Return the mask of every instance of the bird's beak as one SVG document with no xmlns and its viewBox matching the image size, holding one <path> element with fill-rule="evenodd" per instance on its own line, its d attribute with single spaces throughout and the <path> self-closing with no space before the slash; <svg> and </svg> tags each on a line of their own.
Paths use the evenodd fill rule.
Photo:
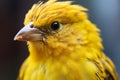
<svg viewBox="0 0 120 80">
<path fill-rule="evenodd" d="M 15 35 L 14 40 L 23 41 L 32 41 L 43 40 L 43 35 L 41 31 L 38 29 L 31 26 L 33 26 L 33 22 L 30 22 L 29 24 L 24 27 Z"/>
</svg>

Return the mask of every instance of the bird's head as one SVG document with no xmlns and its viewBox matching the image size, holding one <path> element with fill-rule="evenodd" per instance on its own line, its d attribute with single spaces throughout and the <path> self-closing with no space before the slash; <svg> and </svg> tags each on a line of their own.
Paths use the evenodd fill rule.
<svg viewBox="0 0 120 80">
<path fill-rule="evenodd" d="M 90 31 L 94 33 L 95 31 L 96 35 L 97 35 L 96 37 L 98 37 L 98 35 L 96 32 L 98 29 L 94 27 L 93 23 L 90 27 L 85 27 L 88 26 L 89 26 L 90 22 L 87 19 L 87 15 L 86 13 L 87 9 L 81 6 L 77 5 L 75 5 L 71 4 L 71 1 L 58 2 L 55 0 L 50 0 L 45 3 L 41 2 L 37 2 L 39 3 L 33 5 L 33 6 L 28 12 L 26 15 L 24 23 L 25 27 L 22 28 L 17 34 L 14 39 L 15 40 L 23 41 L 27 41 L 29 46 L 33 48 L 37 48 L 41 50 L 43 49 L 43 47 L 47 47 L 47 51 L 50 47 L 54 52 L 54 49 L 61 49 L 56 52 L 62 51 L 63 47 L 64 48 L 68 49 L 70 45 L 71 46 L 72 46 L 76 44 L 81 44 L 81 45 L 87 42 L 87 36 L 86 36 L 88 33 Z M 100 38 L 95 38 L 98 39 Z M 94 37 L 96 36 L 92 36 Z M 41 48 L 42 46 L 42 49 Z"/>
</svg>

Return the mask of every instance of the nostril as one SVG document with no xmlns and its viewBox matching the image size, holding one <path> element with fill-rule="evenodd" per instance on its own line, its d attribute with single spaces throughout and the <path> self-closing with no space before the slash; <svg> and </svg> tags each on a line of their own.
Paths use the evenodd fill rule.
<svg viewBox="0 0 120 80">
<path fill-rule="evenodd" d="M 33 28 L 35 26 L 31 25 L 30 28 Z"/>
<path fill-rule="evenodd" d="M 30 28 L 34 28 L 33 22 L 31 22 L 27 25 L 25 26 L 28 26 Z"/>
</svg>

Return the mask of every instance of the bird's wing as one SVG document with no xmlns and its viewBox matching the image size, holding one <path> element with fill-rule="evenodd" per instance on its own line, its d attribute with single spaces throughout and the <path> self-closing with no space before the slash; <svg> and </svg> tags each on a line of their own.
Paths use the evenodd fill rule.
<svg viewBox="0 0 120 80">
<path fill-rule="evenodd" d="M 106 57 L 102 59 L 104 60 L 100 60 L 104 67 L 106 75 L 107 75 L 105 79 L 106 80 L 118 80 L 117 74 L 115 70 L 115 67 L 113 63 L 109 58 L 105 56 Z"/>
<path fill-rule="evenodd" d="M 97 78 L 97 80 L 118 80 L 118 77 L 116 72 L 115 69 L 113 62 L 107 57 L 104 55 L 103 54 L 102 58 L 101 58 L 98 60 L 92 60 L 92 61 L 96 66 L 98 68 L 98 72 L 95 73 Z"/>
</svg>

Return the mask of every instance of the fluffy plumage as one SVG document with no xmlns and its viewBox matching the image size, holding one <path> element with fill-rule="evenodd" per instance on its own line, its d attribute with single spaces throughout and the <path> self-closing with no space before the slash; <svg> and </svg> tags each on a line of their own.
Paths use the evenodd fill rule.
<svg viewBox="0 0 120 80">
<path fill-rule="evenodd" d="M 114 65 L 110 59 L 104 55 L 103 50 L 102 40 L 99 33 L 100 31 L 96 26 L 88 20 L 87 12 L 86 14 L 87 9 L 81 6 L 71 4 L 71 1 L 58 2 L 55 0 L 50 0 L 45 3 L 41 2 L 37 2 L 39 3 L 33 5 L 33 6 L 26 15 L 24 23 L 26 28 L 29 27 L 29 30 L 33 29 L 35 29 L 30 32 L 25 29 L 19 32 L 15 38 L 15 40 L 18 40 L 27 41 L 29 49 L 30 54 L 26 60 L 25 61 L 21 68 L 20 73 L 18 77 L 18 80 L 118 80 Z M 56 25 L 60 27 L 56 30 L 53 30 L 51 26 L 53 25 L 50 25 L 56 21 L 60 24 Z M 40 38 L 42 35 L 42 39 Z"/>
</svg>

